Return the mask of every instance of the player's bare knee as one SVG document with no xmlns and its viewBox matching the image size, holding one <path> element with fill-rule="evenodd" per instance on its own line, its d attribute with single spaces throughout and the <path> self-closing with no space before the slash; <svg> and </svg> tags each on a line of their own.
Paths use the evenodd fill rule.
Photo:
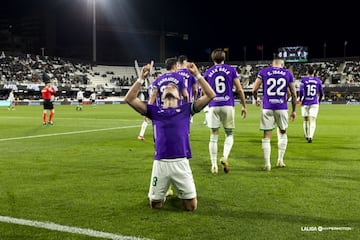
<svg viewBox="0 0 360 240">
<path fill-rule="evenodd" d="M 185 210 L 188 211 L 195 211 L 197 208 L 197 199 L 193 199 L 189 200 L 183 200 L 183 205 Z"/>
<path fill-rule="evenodd" d="M 163 201 L 150 201 L 150 207 L 154 209 L 161 209 L 163 206 Z"/>
</svg>

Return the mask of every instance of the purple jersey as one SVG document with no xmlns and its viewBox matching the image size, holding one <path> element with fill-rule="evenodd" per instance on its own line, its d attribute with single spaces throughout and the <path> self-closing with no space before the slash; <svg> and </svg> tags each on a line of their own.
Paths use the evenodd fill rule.
<svg viewBox="0 0 360 240">
<path fill-rule="evenodd" d="M 195 77 L 191 74 L 189 70 L 185 68 L 181 68 L 183 69 L 178 69 L 178 73 L 183 76 L 184 80 L 185 87 L 187 88 L 189 96 L 189 100 L 191 103 L 194 98 L 193 87 L 194 84 L 198 85 L 197 84 Z"/>
<path fill-rule="evenodd" d="M 149 100 L 150 98 L 150 97 L 152 94 L 154 87 L 153 82 L 154 84 L 154 81 L 149 85 L 148 90 Z M 158 101 L 157 98 L 153 104 L 155 105 L 158 105 Z"/>
<path fill-rule="evenodd" d="M 216 106 L 234 106 L 234 95 L 233 91 L 234 79 L 239 77 L 234 67 L 230 66 L 226 64 L 218 64 L 214 65 L 205 71 L 204 77 L 209 84 L 216 93 L 216 97 L 209 103 L 209 107 Z"/>
<path fill-rule="evenodd" d="M 182 95 L 182 91 L 185 87 L 183 76 L 176 72 L 168 72 L 163 74 L 155 80 L 152 84 L 152 89 L 156 88 L 158 92 L 157 93 L 156 99 L 154 104 L 161 107 L 162 103 L 161 97 L 165 88 L 169 83 L 173 83 L 177 85 L 179 92 L 180 96 L 183 96 Z M 182 97 L 181 97 L 182 101 L 179 101 L 181 105 L 184 101 Z"/>
<path fill-rule="evenodd" d="M 299 91 L 300 99 L 302 103 L 302 105 L 306 105 L 319 104 L 319 98 L 318 94 L 320 94 L 320 96 L 323 96 L 323 89 L 321 80 L 317 77 L 307 76 L 308 77 L 303 77 L 301 80 Z"/>
<path fill-rule="evenodd" d="M 264 68 L 258 73 L 257 77 L 262 81 L 263 89 L 263 93 L 262 108 L 264 109 L 279 110 L 283 110 L 288 109 L 287 102 L 287 89 L 290 83 L 294 82 L 293 76 L 291 72 L 284 68 L 274 67 L 273 65 L 268 67 Z"/>
<path fill-rule="evenodd" d="M 189 133 L 190 125 L 190 117 L 195 113 L 192 112 L 193 104 L 191 103 L 187 103 L 175 108 L 162 108 L 158 106 L 148 104 L 147 107 L 146 117 L 150 118 L 152 120 L 154 137 L 155 149 L 155 154 L 154 159 L 157 160 L 162 159 L 187 158 L 191 158 L 192 156 L 190 145 Z"/>
</svg>

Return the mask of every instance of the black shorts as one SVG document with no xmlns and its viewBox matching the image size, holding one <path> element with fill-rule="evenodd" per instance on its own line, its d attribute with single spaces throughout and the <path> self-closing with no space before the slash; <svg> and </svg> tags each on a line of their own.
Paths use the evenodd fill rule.
<svg viewBox="0 0 360 240">
<path fill-rule="evenodd" d="M 52 101 L 45 99 L 43 103 L 43 109 L 46 110 L 50 110 L 54 109 L 54 106 Z"/>
</svg>

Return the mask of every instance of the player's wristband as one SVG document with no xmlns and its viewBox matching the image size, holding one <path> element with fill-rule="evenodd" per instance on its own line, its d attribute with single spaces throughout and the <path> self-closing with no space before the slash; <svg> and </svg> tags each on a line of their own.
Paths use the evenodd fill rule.
<svg viewBox="0 0 360 240">
<path fill-rule="evenodd" d="M 140 83 L 142 85 L 143 84 L 145 80 L 140 78 L 138 78 L 136 82 Z"/>
<path fill-rule="evenodd" d="M 196 80 L 200 80 L 198 79 L 202 78 L 202 76 L 199 72 L 195 77 Z"/>
</svg>

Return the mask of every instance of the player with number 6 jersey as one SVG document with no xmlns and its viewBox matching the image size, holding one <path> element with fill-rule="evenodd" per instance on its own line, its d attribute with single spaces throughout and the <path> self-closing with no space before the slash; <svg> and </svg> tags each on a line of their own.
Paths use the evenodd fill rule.
<svg viewBox="0 0 360 240">
<path fill-rule="evenodd" d="M 211 56 L 214 65 L 205 71 L 204 77 L 212 88 L 216 94 L 216 96 L 209 104 L 209 116 L 207 125 L 210 130 L 210 136 L 209 147 L 210 159 L 212 164 L 211 171 L 214 175 L 218 173 L 217 157 L 219 129 L 221 125 L 224 127 L 225 137 L 223 148 L 223 154 L 219 161 L 223 166 L 224 173 L 228 173 L 230 169 L 228 159 L 230 153 L 234 142 L 233 132 L 235 128 L 235 95 L 233 91 L 234 87 L 242 105 L 241 117 L 246 118 L 246 104 L 245 95 L 237 72 L 235 68 L 225 63 L 226 53 L 223 49 L 216 49 L 212 51 Z"/>
</svg>

